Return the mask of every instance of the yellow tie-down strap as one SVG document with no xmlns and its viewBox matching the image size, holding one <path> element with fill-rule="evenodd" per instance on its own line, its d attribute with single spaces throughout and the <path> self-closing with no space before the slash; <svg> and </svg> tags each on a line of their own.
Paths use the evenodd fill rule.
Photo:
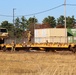
<svg viewBox="0 0 76 75">
<path fill-rule="evenodd" d="M 6 44 L 1 44 L 0 46 L 2 47 Z"/>
<path fill-rule="evenodd" d="M 12 46 L 12 44 L 6 44 L 6 48 L 11 48 Z M 21 44 L 17 44 L 16 43 L 15 48 L 18 47 L 22 47 L 22 45 Z"/>
<path fill-rule="evenodd" d="M 22 45 L 20 44 L 16 44 L 15 48 L 16 47 L 22 47 Z"/>
<path fill-rule="evenodd" d="M 67 44 L 51 44 L 50 47 L 55 48 L 68 48 L 70 46 Z"/>
<path fill-rule="evenodd" d="M 6 48 L 9 48 L 13 46 L 10 44 L 6 44 Z"/>
<path fill-rule="evenodd" d="M 68 48 L 69 46 L 69 44 L 65 44 L 63 43 L 61 44 L 32 44 L 31 47 L 42 47 L 55 48 Z"/>
<path fill-rule="evenodd" d="M 71 45 L 70 43 L 71 47 L 72 47 L 76 46 L 75 45 L 73 42 Z"/>
</svg>

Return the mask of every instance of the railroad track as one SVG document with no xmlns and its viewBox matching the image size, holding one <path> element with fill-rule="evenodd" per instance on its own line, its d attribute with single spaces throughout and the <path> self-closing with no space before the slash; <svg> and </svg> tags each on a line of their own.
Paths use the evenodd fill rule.
<svg viewBox="0 0 76 75">
<path fill-rule="evenodd" d="M 7 54 L 11 53 L 10 54 L 18 53 L 16 54 L 25 53 L 38 53 L 42 54 L 40 53 L 51 54 L 56 54 L 65 55 L 69 55 L 76 54 L 76 53 L 72 53 L 74 52 L 67 50 L 66 52 L 65 50 L 59 51 L 52 51 L 50 50 L 49 52 L 37 50 L 29 50 L 31 51 L 25 50 L 18 50 L 20 51 L 16 50 L 17 51 L 5 50 L 7 51 L 0 50 L 0 52 L 5 53 L 9 53 Z"/>
</svg>

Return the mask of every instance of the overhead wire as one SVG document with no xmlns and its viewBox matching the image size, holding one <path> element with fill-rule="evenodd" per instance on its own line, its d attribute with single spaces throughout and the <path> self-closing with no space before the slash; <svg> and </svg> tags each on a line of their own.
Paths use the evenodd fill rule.
<svg viewBox="0 0 76 75">
<path fill-rule="evenodd" d="M 27 16 L 36 15 L 47 12 L 53 10 L 62 6 L 64 5 L 62 4 L 60 5 L 59 5 L 50 9 L 43 11 L 31 14 L 25 15 L 23 16 Z"/>
<path fill-rule="evenodd" d="M 64 6 L 64 4 L 60 4 L 62 5 L 59 5 L 50 9 L 39 12 L 30 14 L 25 15 L 23 16 L 29 16 L 41 14 L 47 12 L 58 8 L 62 6 Z M 14 16 L 8 15 L 6 15 L 0 14 L 0 16 L 7 17 L 12 17 Z M 72 6 L 76 6 L 76 4 L 67 4 L 65 5 Z M 17 15 L 17 16 L 14 17 L 20 17 L 24 15 Z"/>
<path fill-rule="evenodd" d="M 76 6 L 76 4 L 65 4 L 71 6 Z"/>
<path fill-rule="evenodd" d="M 0 14 L 0 16 L 5 17 L 12 17 L 14 16 L 8 15 L 4 15 Z"/>
<path fill-rule="evenodd" d="M 23 16 L 26 16 L 37 15 L 43 13 L 53 10 L 62 6 L 64 5 L 62 4 L 60 5 L 59 5 L 50 9 L 43 11 L 39 12 L 26 15 Z M 7 17 L 14 17 L 9 15 L 4 15 L 0 14 L 0 16 Z M 16 15 L 18 16 L 14 16 L 17 17 L 19 17 L 24 15 Z"/>
</svg>

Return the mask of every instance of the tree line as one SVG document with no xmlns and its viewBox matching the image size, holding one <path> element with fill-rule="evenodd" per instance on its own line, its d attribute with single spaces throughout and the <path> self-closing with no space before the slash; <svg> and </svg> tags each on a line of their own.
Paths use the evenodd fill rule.
<svg viewBox="0 0 76 75">
<path fill-rule="evenodd" d="M 7 29 L 9 33 L 9 37 L 12 38 L 16 38 L 14 37 L 18 38 L 23 37 L 21 36 L 26 37 L 27 37 L 26 34 L 28 31 L 31 31 L 31 34 L 34 35 L 34 29 L 37 28 L 51 28 L 49 27 L 54 28 L 64 28 L 65 26 L 65 20 L 63 19 L 65 19 L 63 15 L 62 15 L 58 18 L 56 20 L 54 16 L 49 16 L 44 18 L 42 22 L 42 24 L 40 24 L 38 23 L 38 19 L 35 17 L 31 17 L 28 19 L 26 19 L 23 15 L 21 18 L 17 17 L 14 22 L 14 24 L 7 21 L 3 21 L 0 26 L 0 27 L 5 28 Z M 72 17 L 69 16 L 67 17 L 66 18 L 66 28 L 76 28 L 76 18 L 75 20 L 74 16 L 70 16 Z"/>
</svg>

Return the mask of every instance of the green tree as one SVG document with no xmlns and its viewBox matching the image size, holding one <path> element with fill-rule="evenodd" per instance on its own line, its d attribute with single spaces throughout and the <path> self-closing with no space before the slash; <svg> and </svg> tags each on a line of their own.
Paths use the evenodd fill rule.
<svg viewBox="0 0 76 75">
<path fill-rule="evenodd" d="M 24 23 L 25 19 L 23 16 L 21 19 L 18 17 L 15 19 L 15 23 L 14 36 L 17 38 L 21 38 L 22 36 L 22 34 L 25 30 L 25 21 Z"/>
<path fill-rule="evenodd" d="M 34 17 L 30 17 L 28 20 L 29 24 L 33 23 L 37 23 L 39 21 Z"/>
<path fill-rule="evenodd" d="M 23 15 L 20 22 L 21 23 L 20 26 L 21 30 L 25 31 L 26 28 L 27 30 L 28 25 L 27 24 L 27 20 Z"/>
<path fill-rule="evenodd" d="M 27 22 L 28 24 L 28 30 L 31 31 L 31 34 L 34 35 L 34 30 L 35 26 L 38 21 L 35 17 L 30 17 Z"/>
<path fill-rule="evenodd" d="M 73 23 L 74 25 L 75 20 L 74 16 L 70 17 L 69 15 L 67 18 L 66 16 L 66 27 L 69 28 L 73 28 L 74 27 Z M 60 25 L 58 24 L 64 25 L 65 20 L 64 16 L 61 15 L 58 19 L 57 17 L 57 25 Z"/>
<path fill-rule="evenodd" d="M 74 16 L 71 17 L 69 16 L 66 18 L 67 28 L 73 28 L 73 24 L 75 20 Z"/>
<path fill-rule="evenodd" d="M 20 28 L 20 19 L 17 17 L 15 20 L 15 28 Z"/>
<path fill-rule="evenodd" d="M 1 27 L 8 29 L 8 31 L 9 31 L 14 28 L 14 27 L 12 23 L 8 23 L 8 21 L 4 21 L 1 23 Z"/>
<path fill-rule="evenodd" d="M 8 30 L 9 36 L 9 37 L 13 37 L 14 32 L 14 28 L 15 28 L 12 23 L 8 23 L 8 21 L 3 21 L 1 24 L 2 29 L 3 28 L 6 28 Z"/>
<path fill-rule="evenodd" d="M 49 16 L 45 18 L 44 18 L 42 22 L 45 24 L 50 24 L 52 26 L 50 27 L 55 27 L 56 25 L 56 21 L 54 17 L 53 16 Z"/>
<path fill-rule="evenodd" d="M 57 19 L 57 25 L 62 24 L 60 25 L 64 25 L 64 16 L 62 15 L 58 18 Z"/>
</svg>

